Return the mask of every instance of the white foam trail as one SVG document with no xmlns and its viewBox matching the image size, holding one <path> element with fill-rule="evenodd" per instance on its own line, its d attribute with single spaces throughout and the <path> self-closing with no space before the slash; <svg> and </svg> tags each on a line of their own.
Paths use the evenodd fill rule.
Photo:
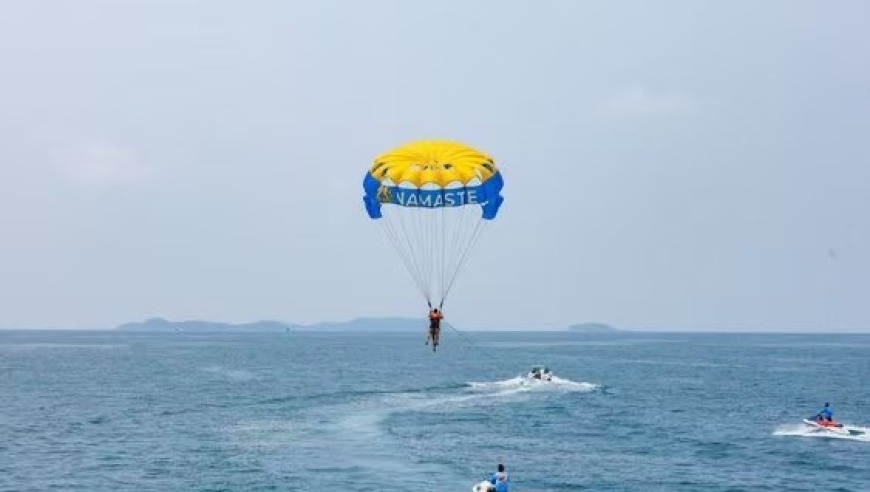
<svg viewBox="0 0 870 492">
<path fill-rule="evenodd" d="M 578 382 L 554 376 L 550 381 L 544 381 L 518 376 L 507 380 L 488 382 L 470 382 L 468 383 L 471 388 L 477 390 L 497 390 L 504 391 L 512 389 L 516 392 L 527 391 L 539 391 L 590 392 L 599 389 L 602 385 L 588 382 Z"/>
<path fill-rule="evenodd" d="M 774 430 L 773 435 L 782 436 L 823 438 L 832 439 L 842 439 L 865 442 L 870 442 L 870 428 L 858 426 L 844 425 L 844 428 L 852 432 L 861 432 L 861 434 L 853 435 L 844 435 L 812 427 L 805 424 L 788 424 L 779 426 Z"/>
<path fill-rule="evenodd" d="M 340 457 L 340 468 L 365 479 L 369 476 L 415 476 L 421 484 L 453 482 L 464 484 L 464 480 L 443 464 L 422 462 L 409 457 L 414 451 L 394 440 L 383 423 L 391 414 L 411 411 L 434 412 L 449 412 L 465 407 L 510 404 L 511 396 L 532 391 L 583 392 L 594 391 L 599 385 L 556 378 L 549 382 L 531 381 L 520 377 L 502 381 L 469 384 L 472 387 L 416 392 L 400 392 L 366 396 L 360 400 L 306 409 L 296 412 L 285 421 L 273 420 L 243 422 L 226 429 L 241 456 L 249 452 L 268 452 L 271 456 L 257 458 L 278 470 L 300 467 L 315 471 L 336 468 L 336 458 Z M 213 371 L 225 375 L 225 368 L 216 367 Z"/>
</svg>

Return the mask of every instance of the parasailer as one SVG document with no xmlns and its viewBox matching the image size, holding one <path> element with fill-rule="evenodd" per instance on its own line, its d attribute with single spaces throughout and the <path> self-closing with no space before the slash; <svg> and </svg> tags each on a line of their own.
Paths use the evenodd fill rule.
<svg viewBox="0 0 870 492">
<path fill-rule="evenodd" d="M 363 181 L 364 195 L 363 199 L 368 216 L 382 224 L 385 233 L 430 309 L 430 338 L 434 350 L 439 342 L 440 322 L 443 317 L 442 308 L 459 272 L 468 259 L 470 252 L 489 222 L 496 217 L 503 202 L 501 192 L 503 179 L 492 158 L 483 152 L 458 142 L 438 140 L 424 140 L 409 143 L 377 156 Z"/>
<path fill-rule="evenodd" d="M 443 314 L 439 312 L 439 308 L 434 308 L 430 310 L 428 317 L 430 323 L 428 337 L 426 342 L 427 346 L 431 340 L 432 344 L 433 352 L 437 350 L 437 347 L 440 341 L 440 323 L 443 318 Z"/>
</svg>

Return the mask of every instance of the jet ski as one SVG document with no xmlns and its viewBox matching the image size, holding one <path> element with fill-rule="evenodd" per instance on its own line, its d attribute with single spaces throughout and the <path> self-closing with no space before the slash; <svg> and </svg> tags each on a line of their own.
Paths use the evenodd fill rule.
<svg viewBox="0 0 870 492">
<path fill-rule="evenodd" d="M 553 376 L 551 372 L 548 367 L 541 365 L 533 366 L 527 376 L 527 379 L 533 380 L 546 381 L 552 381 Z"/>
<path fill-rule="evenodd" d="M 817 430 L 824 432 L 830 432 L 836 434 L 847 436 L 852 435 L 856 435 L 862 433 L 856 430 L 854 434 L 841 423 L 831 420 L 827 421 L 822 419 L 817 420 L 803 419 L 803 422 L 807 425 Z"/>
</svg>

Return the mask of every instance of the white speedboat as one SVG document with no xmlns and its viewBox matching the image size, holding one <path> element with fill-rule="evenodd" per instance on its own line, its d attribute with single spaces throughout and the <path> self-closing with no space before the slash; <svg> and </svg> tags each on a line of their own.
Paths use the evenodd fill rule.
<svg viewBox="0 0 870 492">
<path fill-rule="evenodd" d="M 527 376 L 528 379 L 543 381 L 551 381 L 553 377 L 552 373 L 548 367 L 543 365 L 534 365 L 531 369 Z"/>
</svg>

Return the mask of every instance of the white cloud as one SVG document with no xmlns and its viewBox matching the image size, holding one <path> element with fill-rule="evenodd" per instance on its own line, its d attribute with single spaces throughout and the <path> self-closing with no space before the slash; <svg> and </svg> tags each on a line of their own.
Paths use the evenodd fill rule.
<svg viewBox="0 0 870 492">
<path fill-rule="evenodd" d="M 55 154 L 54 163 L 67 178 L 77 183 L 92 185 L 117 185 L 138 182 L 148 178 L 150 173 L 144 162 L 137 154 L 130 150 L 119 146 L 103 144 L 90 144 L 63 149 Z"/>
<path fill-rule="evenodd" d="M 695 105 L 694 101 L 689 97 L 683 94 L 662 92 L 657 93 L 641 86 L 630 88 L 619 93 L 612 98 L 604 102 L 602 109 L 607 113 L 619 116 L 632 117 L 652 117 L 669 116 L 688 113 L 692 111 Z"/>
</svg>

